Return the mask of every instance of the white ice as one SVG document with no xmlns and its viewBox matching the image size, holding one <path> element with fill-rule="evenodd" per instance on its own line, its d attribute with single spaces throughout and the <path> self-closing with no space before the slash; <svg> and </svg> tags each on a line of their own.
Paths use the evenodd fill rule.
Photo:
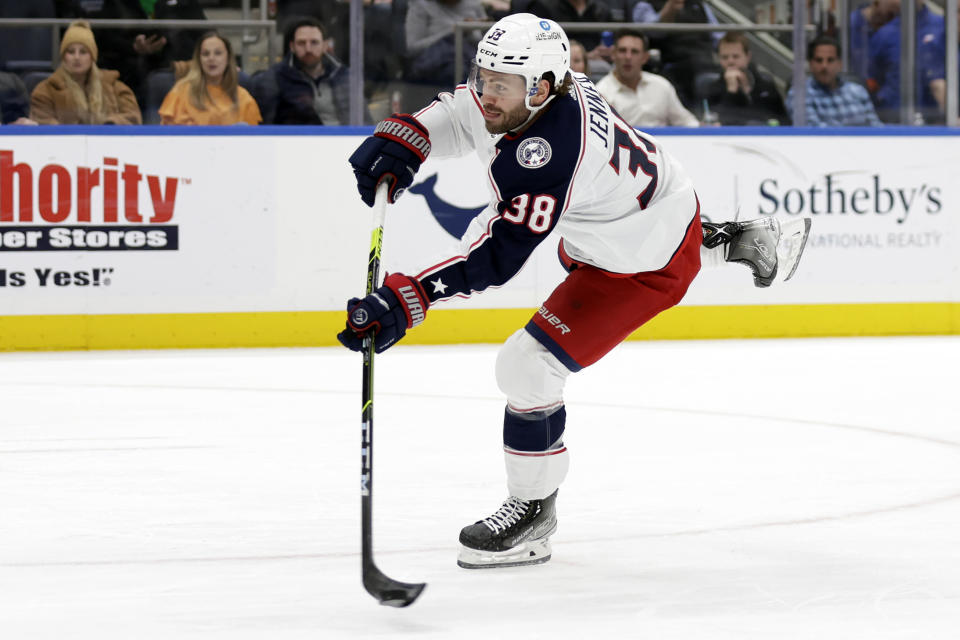
<svg viewBox="0 0 960 640">
<path fill-rule="evenodd" d="M 559 526 L 551 562 L 537 567 L 469 572 L 455 566 L 458 529 L 494 511 L 506 496 L 500 440 L 503 403 L 492 376 L 496 347 L 396 347 L 378 357 L 375 410 L 375 552 L 378 565 L 394 579 L 430 583 L 420 600 L 406 610 L 381 607 L 361 588 L 359 555 L 360 357 L 341 349 L 0 354 L 0 638 L 139 639 L 447 638 L 842 639 L 960 638 L 960 337 L 629 343 L 569 380 L 566 397 L 571 470 L 558 498 Z"/>
</svg>

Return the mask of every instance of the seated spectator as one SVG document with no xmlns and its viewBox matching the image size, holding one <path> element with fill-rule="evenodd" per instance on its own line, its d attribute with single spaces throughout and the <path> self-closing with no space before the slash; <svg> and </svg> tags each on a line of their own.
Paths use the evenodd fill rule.
<svg viewBox="0 0 960 640">
<path fill-rule="evenodd" d="M 482 33 L 479 29 L 465 36 L 462 51 L 455 52 L 454 24 L 459 21 L 488 19 L 481 0 L 412 0 L 409 5 L 405 23 L 408 63 L 408 68 L 405 77 L 408 81 L 448 85 L 454 78 L 456 60 L 458 55 L 465 63 L 472 59 Z M 467 72 L 470 66 L 466 63 L 462 68 Z M 458 78 L 458 82 L 466 78 Z"/>
<path fill-rule="evenodd" d="M 403 36 L 405 16 L 409 0 L 363 0 L 364 25 L 363 36 L 364 91 L 368 98 L 376 91 L 384 89 L 386 84 L 398 78 L 403 70 L 404 57 Z M 323 24 L 327 50 L 335 59 L 347 63 L 350 58 L 350 0 L 275 0 L 277 9 L 277 25 L 281 32 L 288 33 L 291 25 L 302 18 L 311 17 Z M 287 51 L 288 43 L 284 41 L 282 50 Z"/>
<path fill-rule="evenodd" d="M 215 32 L 208 32 L 197 41 L 187 75 L 177 82 L 167 95 L 160 108 L 161 124 L 194 125 L 206 125 L 257 124 L 262 120 L 259 108 L 250 94 L 238 84 L 238 74 L 230 42 Z"/>
<path fill-rule="evenodd" d="M 163 29 L 111 29 L 94 29 L 96 39 L 100 44 L 102 65 L 119 71 L 121 80 L 134 90 L 139 100 L 143 103 L 145 95 L 144 81 L 150 71 L 167 68 L 175 60 L 182 60 L 190 57 L 197 39 L 205 30 Z M 70 7 L 61 10 L 61 17 L 73 17 L 89 19 L 151 19 L 162 20 L 179 19 L 202 20 L 207 19 L 199 0 L 73 0 Z"/>
<path fill-rule="evenodd" d="M 88 22 L 81 20 L 72 23 L 63 36 L 60 47 L 60 64 L 54 73 L 35 87 L 31 96 L 30 118 L 40 124 L 142 124 L 140 109 L 132 90 L 118 79 L 118 71 L 101 69 L 97 66 L 98 48 Z"/>
<path fill-rule="evenodd" d="M 807 125 L 817 127 L 838 126 L 882 126 L 866 89 L 857 83 L 841 78 L 840 73 L 842 65 L 840 46 L 836 39 L 826 36 L 819 36 L 809 43 L 807 50 L 807 58 L 811 75 L 806 81 L 806 96 L 805 109 Z M 788 92 L 786 103 L 788 113 L 793 117 L 793 87 Z"/>
<path fill-rule="evenodd" d="M 648 42 L 645 35 L 638 31 L 626 29 L 618 32 L 615 37 L 613 70 L 597 83 L 597 88 L 610 105 L 633 127 L 679 126 L 696 127 L 700 124 L 696 117 L 683 107 L 675 89 L 666 78 L 642 70 L 649 57 Z"/>
<path fill-rule="evenodd" d="M 728 32 L 721 38 L 718 48 L 718 56 L 724 74 L 708 88 L 708 104 L 718 114 L 721 125 L 788 124 L 788 117 L 783 100 L 772 78 L 768 75 L 759 71 L 752 63 L 748 40 L 742 32 Z"/>
<path fill-rule="evenodd" d="M 919 44 L 918 65 L 924 75 L 922 80 L 929 85 L 931 93 L 938 106 L 937 122 L 945 121 L 946 99 L 946 30 L 934 38 Z M 958 8 L 956 19 L 960 30 L 960 8 Z M 946 123 L 954 127 L 960 122 Z"/>
<path fill-rule="evenodd" d="M 276 94 L 264 98 L 271 101 L 271 109 L 264 108 L 264 113 L 272 113 L 272 124 L 345 125 L 349 123 L 349 84 L 348 69 L 328 53 L 323 24 L 312 18 L 303 18 L 290 25 L 287 38 L 289 50 L 285 59 L 272 67 L 268 73 L 273 74 Z"/>
<path fill-rule="evenodd" d="M 570 68 L 572 71 L 585 74 L 589 76 L 589 68 L 586 49 L 583 44 L 576 40 L 570 39 Z"/>
<path fill-rule="evenodd" d="M 899 13 L 900 0 L 869 0 L 852 11 L 849 18 L 849 47 L 848 74 L 860 80 L 865 82 L 867 78 L 867 62 L 869 38 L 882 26 Z"/>
<path fill-rule="evenodd" d="M 612 13 L 607 3 L 602 0 L 532 0 L 528 7 L 528 12 L 540 17 L 554 20 L 562 25 L 568 23 L 595 22 L 609 22 L 613 21 Z M 612 48 L 602 44 L 600 32 L 574 32 L 577 38 L 584 46 L 588 53 L 588 59 L 597 61 L 608 59 L 612 56 Z"/>
<path fill-rule="evenodd" d="M 350 53 L 349 43 L 350 9 L 350 0 L 275 0 L 277 9 L 276 21 L 279 29 L 284 33 L 288 33 L 291 25 L 304 17 L 312 17 L 324 25 L 324 34 L 329 53 L 339 60 L 348 60 Z M 365 9 L 365 27 L 369 15 Z M 370 0 L 366 0 L 364 4 L 371 7 Z M 284 42 L 285 49 L 289 43 Z"/>
<path fill-rule="evenodd" d="M 29 98 L 23 81 L 15 74 L 7 72 L 0 72 L 0 121 L 3 125 L 18 124 L 27 124 L 36 125 L 37 123 L 29 118 Z"/>
<path fill-rule="evenodd" d="M 663 75 L 672 82 L 684 104 L 689 107 L 693 105 L 695 96 L 695 81 L 698 74 L 717 69 L 712 55 L 720 36 L 706 32 L 671 32 L 658 34 L 652 38 L 651 46 L 660 50 L 660 62 Z M 642 0 L 634 6 L 632 16 L 634 22 L 639 23 L 718 24 L 718 20 L 704 0 Z"/>
<path fill-rule="evenodd" d="M 886 122 L 898 122 L 900 118 L 900 41 L 901 21 L 899 14 L 874 32 L 869 41 L 868 54 L 868 78 L 867 85 L 874 99 L 880 119 Z M 922 59 L 919 54 L 922 43 L 932 41 L 945 31 L 945 23 L 943 17 L 932 12 L 926 5 L 925 0 L 917 0 L 916 25 L 917 63 Z M 916 67 L 915 104 L 917 111 L 925 117 L 934 117 L 938 108 L 929 83 L 924 79 L 926 75 L 918 63 Z"/>
</svg>

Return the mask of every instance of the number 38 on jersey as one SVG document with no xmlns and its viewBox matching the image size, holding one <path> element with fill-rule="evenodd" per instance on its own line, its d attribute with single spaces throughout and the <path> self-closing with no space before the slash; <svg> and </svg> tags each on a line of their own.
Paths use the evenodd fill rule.
<svg viewBox="0 0 960 640">
<path fill-rule="evenodd" d="M 557 201 L 555 197 L 548 194 L 533 195 L 529 194 L 520 194 L 512 199 L 509 205 L 504 208 L 502 215 L 503 219 L 512 223 L 520 225 L 525 225 L 534 233 L 541 234 L 549 231 L 553 226 L 553 217 L 556 211 Z"/>
</svg>

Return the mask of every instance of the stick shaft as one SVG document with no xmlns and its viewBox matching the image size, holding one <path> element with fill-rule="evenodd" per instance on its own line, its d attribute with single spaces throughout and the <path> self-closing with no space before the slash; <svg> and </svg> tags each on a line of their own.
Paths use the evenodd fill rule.
<svg viewBox="0 0 960 640">
<path fill-rule="evenodd" d="M 363 351 L 362 390 L 361 487 L 362 551 L 362 561 L 364 569 L 373 564 L 372 545 L 373 452 L 373 406 L 375 337 L 371 336 L 364 339 Z M 378 188 L 375 200 L 373 226 L 366 280 L 366 295 L 372 294 L 380 285 L 380 271 L 384 224 L 387 200 L 387 187 L 384 183 Z"/>
</svg>

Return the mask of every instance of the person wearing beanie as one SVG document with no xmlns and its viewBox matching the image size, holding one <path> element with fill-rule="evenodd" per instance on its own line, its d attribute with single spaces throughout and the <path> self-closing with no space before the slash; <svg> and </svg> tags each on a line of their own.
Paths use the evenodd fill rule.
<svg viewBox="0 0 960 640">
<path fill-rule="evenodd" d="M 97 67 L 98 48 L 88 22 L 79 20 L 72 23 L 63 36 L 60 47 L 60 65 L 51 76 L 38 84 L 31 95 L 30 118 L 40 124 L 142 124 L 140 109 L 132 90 L 118 79 L 118 72 Z"/>
</svg>

